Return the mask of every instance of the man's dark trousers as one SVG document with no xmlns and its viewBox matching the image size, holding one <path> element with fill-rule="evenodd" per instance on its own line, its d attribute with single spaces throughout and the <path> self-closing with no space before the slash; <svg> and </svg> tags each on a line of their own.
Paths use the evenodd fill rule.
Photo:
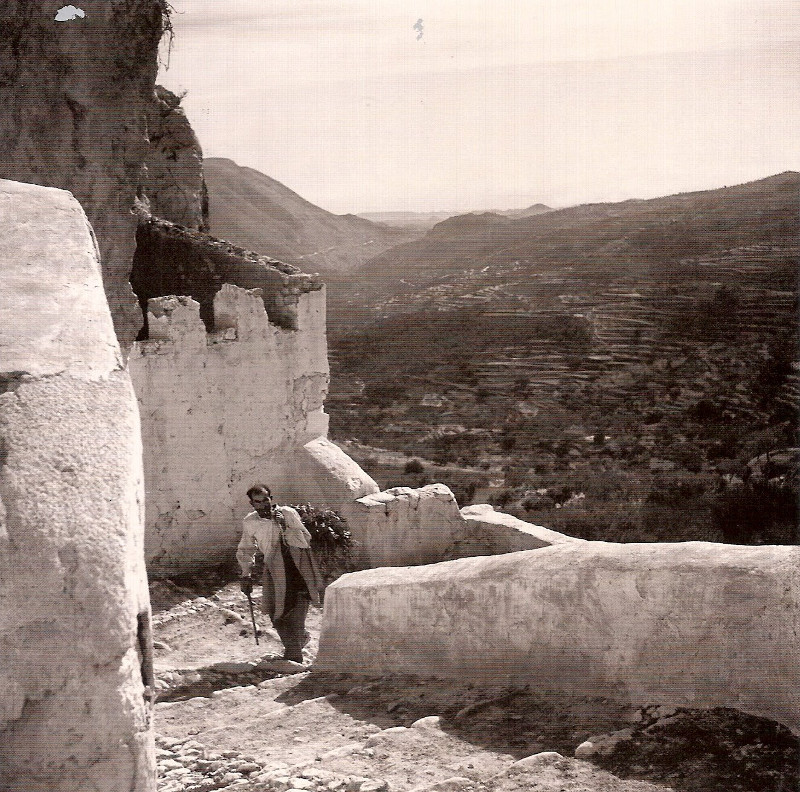
<svg viewBox="0 0 800 792">
<path fill-rule="evenodd" d="M 287 596 L 286 609 L 280 618 L 271 620 L 285 648 L 283 659 L 290 660 L 301 663 L 303 662 L 302 650 L 307 641 L 307 633 L 305 629 L 305 622 L 309 605 L 309 598 L 299 593 L 293 597 Z M 290 598 L 294 599 L 294 603 L 290 602 Z"/>
</svg>

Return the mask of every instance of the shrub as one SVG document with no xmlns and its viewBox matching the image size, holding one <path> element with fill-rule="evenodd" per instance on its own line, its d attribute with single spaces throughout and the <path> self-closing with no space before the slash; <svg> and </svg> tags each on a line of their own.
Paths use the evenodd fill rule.
<svg viewBox="0 0 800 792">
<path fill-rule="evenodd" d="M 417 459 L 412 459 L 407 461 L 404 467 L 404 474 L 411 475 L 418 475 L 423 474 L 425 469 L 421 462 Z"/>
<path fill-rule="evenodd" d="M 798 527 L 798 490 L 791 483 L 751 482 L 744 486 L 723 491 L 712 500 L 711 509 L 712 524 L 723 536 L 725 542 L 740 544 L 796 544 L 800 539 Z"/>
</svg>

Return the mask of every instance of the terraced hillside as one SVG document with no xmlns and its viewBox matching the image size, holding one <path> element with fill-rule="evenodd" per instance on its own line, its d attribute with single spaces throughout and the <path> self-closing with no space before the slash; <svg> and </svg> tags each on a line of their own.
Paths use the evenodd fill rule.
<svg viewBox="0 0 800 792">
<path fill-rule="evenodd" d="M 638 480 L 638 490 L 625 501 L 645 501 L 655 489 L 670 491 L 674 484 L 657 478 L 686 476 L 705 494 L 688 538 L 724 538 L 710 495 L 729 481 L 747 479 L 746 464 L 753 456 L 797 445 L 798 366 L 797 299 L 800 175 L 785 174 L 741 187 L 658 200 L 552 212 L 522 221 L 492 221 L 492 229 L 449 244 L 446 227 L 394 252 L 405 261 L 414 249 L 436 257 L 407 264 L 399 281 L 391 280 L 402 259 L 385 254 L 383 291 L 371 279 L 378 262 L 344 295 L 333 285 L 331 316 L 349 316 L 349 327 L 334 318 L 330 336 L 333 382 L 329 405 L 333 434 L 435 460 L 467 463 L 503 473 L 504 488 L 521 501 L 570 477 L 575 495 L 587 489 L 598 470 L 611 469 L 622 483 Z M 645 531 L 641 509 L 616 521 L 634 527 L 629 538 L 670 538 L 665 525 Z"/>
</svg>

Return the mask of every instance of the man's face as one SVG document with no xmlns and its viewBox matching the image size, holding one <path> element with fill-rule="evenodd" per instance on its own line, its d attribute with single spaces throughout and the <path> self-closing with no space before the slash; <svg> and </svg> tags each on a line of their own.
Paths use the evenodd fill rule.
<svg viewBox="0 0 800 792">
<path fill-rule="evenodd" d="M 271 515 L 272 501 L 270 496 L 263 492 L 255 492 L 250 497 L 250 502 L 252 506 L 259 515 L 263 517 Z"/>
</svg>

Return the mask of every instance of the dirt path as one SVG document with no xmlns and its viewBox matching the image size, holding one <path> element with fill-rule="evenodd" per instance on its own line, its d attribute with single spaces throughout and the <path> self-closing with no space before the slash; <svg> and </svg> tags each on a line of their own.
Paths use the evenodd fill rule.
<svg viewBox="0 0 800 792">
<path fill-rule="evenodd" d="M 281 647 L 273 628 L 264 626 L 256 647 L 246 601 L 235 583 L 207 581 L 183 590 L 166 581 L 152 584 L 158 693 L 155 715 L 161 792 L 205 792 L 209 790 L 339 792 L 518 792 L 535 789 L 539 792 L 651 792 L 670 788 L 703 792 L 791 792 L 800 788 L 798 740 L 773 723 L 727 710 L 704 712 L 652 708 L 638 712 L 601 699 L 575 698 L 527 688 L 490 687 L 395 675 L 369 679 L 315 672 L 311 668 L 317 647 L 322 611 L 312 608 L 307 625 L 313 637 L 304 651 L 305 666 L 278 660 Z M 589 746 L 583 743 L 595 735 L 614 735 Z M 578 753 L 592 762 L 573 758 Z"/>
</svg>

